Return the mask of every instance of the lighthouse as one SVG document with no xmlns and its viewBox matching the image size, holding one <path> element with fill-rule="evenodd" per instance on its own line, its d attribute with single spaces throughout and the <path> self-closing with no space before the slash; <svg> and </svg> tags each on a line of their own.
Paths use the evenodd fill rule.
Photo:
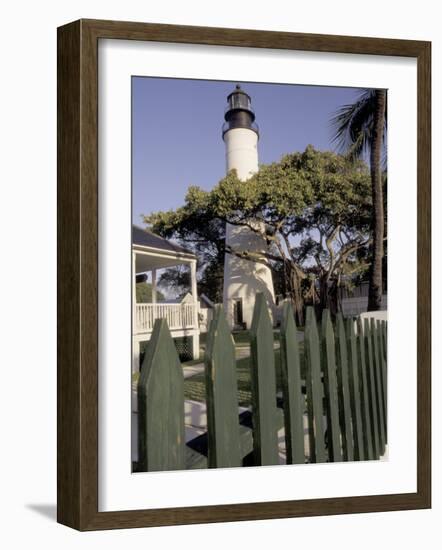
<svg viewBox="0 0 442 550">
<path fill-rule="evenodd" d="M 259 262 L 250 261 L 239 257 L 234 254 L 226 252 L 224 266 L 223 304 L 229 325 L 232 329 L 250 328 L 252 319 L 256 294 L 260 292 L 264 293 L 270 312 L 274 310 L 274 291 L 271 271 L 269 267 Z M 251 176 L 258 171 L 258 150 L 259 130 L 255 120 L 255 114 L 251 105 L 251 97 L 237 85 L 234 91 L 228 95 L 222 131 L 226 154 L 226 173 L 236 168 L 238 178 L 246 185 Z M 239 253 L 247 251 L 258 255 L 266 251 L 267 245 L 264 237 L 245 226 L 236 226 L 226 223 L 226 246 Z M 255 226 L 264 229 L 263 222 L 252 220 Z"/>
</svg>

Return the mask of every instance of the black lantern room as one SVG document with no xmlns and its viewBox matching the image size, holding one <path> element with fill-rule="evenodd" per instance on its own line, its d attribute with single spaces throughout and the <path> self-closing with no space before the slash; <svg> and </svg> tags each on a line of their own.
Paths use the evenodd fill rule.
<svg viewBox="0 0 442 550">
<path fill-rule="evenodd" d="M 224 117 L 226 122 L 224 123 L 222 128 L 223 136 L 228 130 L 236 128 L 244 128 L 249 129 L 255 132 L 259 135 L 259 130 L 258 126 L 255 122 L 255 114 L 251 106 L 251 98 L 246 92 L 242 90 L 239 84 L 238 84 L 233 92 L 228 95 L 227 100 L 227 105 Z"/>
</svg>

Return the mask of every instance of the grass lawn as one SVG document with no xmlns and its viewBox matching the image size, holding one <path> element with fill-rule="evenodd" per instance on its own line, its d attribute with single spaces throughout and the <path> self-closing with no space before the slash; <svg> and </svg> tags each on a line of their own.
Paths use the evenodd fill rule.
<svg viewBox="0 0 442 550">
<path fill-rule="evenodd" d="M 232 333 L 236 348 L 246 348 L 250 346 L 250 333 L 247 329 L 242 331 L 236 331 Z M 201 359 L 197 360 L 192 360 L 184 362 L 183 365 L 187 366 L 191 366 L 197 364 L 203 360 L 206 345 L 207 333 L 200 334 L 200 348 L 201 352 L 200 355 Z M 278 342 L 280 338 L 279 331 L 274 332 L 274 340 Z"/>
<path fill-rule="evenodd" d="M 234 332 L 232 333 L 234 340 L 236 348 L 246 348 L 250 346 L 250 332 L 246 330 L 242 331 Z M 200 334 L 200 359 L 196 360 L 190 360 L 182 363 L 186 366 L 191 366 L 202 362 L 203 361 L 207 338 L 207 333 Z M 275 340 L 279 340 L 279 332 L 277 336 L 275 333 Z"/>
<path fill-rule="evenodd" d="M 239 406 L 250 406 L 251 402 L 250 377 L 250 357 L 246 357 L 238 360 L 237 361 L 238 398 Z M 197 401 L 205 401 L 206 396 L 205 387 L 205 373 L 201 373 L 189 378 L 185 379 L 184 384 L 184 389 L 185 399 L 189 399 Z M 275 349 L 275 361 L 279 365 L 280 361 L 280 351 Z M 278 365 L 276 370 L 278 379 L 277 383 L 279 390 L 280 384 L 279 376 L 280 370 Z"/>
<path fill-rule="evenodd" d="M 251 405 L 251 391 L 250 368 L 250 357 L 246 357 L 237 360 L 238 401 L 240 406 L 246 407 Z M 197 401 L 205 401 L 205 374 L 201 373 L 184 380 L 184 387 L 185 399 L 189 399 Z M 280 349 L 275 349 L 274 353 L 275 359 L 276 375 L 277 391 L 281 391 Z M 304 378 L 303 353 L 303 342 L 300 343 L 301 374 Z"/>
<path fill-rule="evenodd" d="M 237 360 L 238 401 L 240 406 L 246 407 L 251 405 L 250 357 L 244 357 Z M 205 373 L 203 372 L 184 380 L 184 393 L 186 399 L 204 402 L 206 394 L 205 387 Z M 235 343 L 235 347 L 243 349 L 249 347 L 250 343 L 250 335 L 249 331 L 240 331 L 232 333 Z M 202 334 L 200 340 L 201 354 L 200 359 L 183 362 L 183 366 L 190 366 L 203 363 L 204 359 L 204 353 L 206 342 L 206 334 Z M 274 349 L 276 373 L 277 391 L 281 391 L 280 349 Z M 305 379 L 304 364 L 303 341 L 298 344 L 300 349 L 301 375 Z M 275 341 L 279 341 L 279 331 L 274 333 L 274 337 Z M 137 382 L 138 376 L 134 374 L 133 381 Z"/>
<path fill-rule="evenodd" d="M 250 345 L 250 332 L 247 330 L 242 330 L 244 331 L 233 332 L 232 335 L 234 339 L 235 345 L 237 347 L 246 347 Z M 274 339 L 275 341 L 279 341 L 280 337 L 280 335 L 279 331 L 275 332 L 274 333 Z"/>
</svg>

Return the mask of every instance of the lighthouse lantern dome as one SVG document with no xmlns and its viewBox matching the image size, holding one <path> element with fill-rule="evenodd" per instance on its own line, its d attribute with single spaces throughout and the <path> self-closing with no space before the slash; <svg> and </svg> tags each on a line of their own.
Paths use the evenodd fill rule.
<svg viewBox="0 0 442 550">
<path fill-rule="evenodd" d="M 222 129 L 223 135 L 231 129 L 238 128 L 244 128 L 249 129 L 255 132 L 259 135 L 259 130 L 258 126 L 255 122 L 255 114 L 251 104 L 251 97 L 238 84 L 233 92 L 230 93 L 227 97 L 227 105 L 224 113 L 225 122 Z"/>
</svg>

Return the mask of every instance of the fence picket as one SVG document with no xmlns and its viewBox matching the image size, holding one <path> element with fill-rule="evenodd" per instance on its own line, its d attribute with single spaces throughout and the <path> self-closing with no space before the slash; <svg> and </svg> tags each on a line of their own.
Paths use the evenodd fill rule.
<svg viewBox="0 0 442 550">
<path fill-rule="evenodd" d="M 388 444 L 388 429 L 387 431 L 388 424 L 387 389 L 387 382 L 388 378 L 387 373 L 387 345 L 386 341 L 387 333 L 387 322 L 381 320 L 379 330 L 380 344 L 381 354 L 380 352 L 381 362 L 381 367 L 383 386 L 384 412 L 385 443 Z"/>
<path fill-rule="evenodd" d="M 239 413 L 235 344 L 222 308 L 216 305 L 208 331 L 204 358 L 207 420 L 208 430 L 186 445 L 184 426 L 184 386 L 183 371 L 168 325 L 168 320 L 173 321 L 176 312 L 164 310 L 162 318 L 155 320 L 152 335 L 146 350 L 137 385 L 138 397 L 138 461 L 135 465 L 136 471 L 151 471 L 230 467 L 252 465 L 273 465 L 279 463 L 278 430 L 284 426 L 287 463 L 305 463 L 303 414 L 306 406 L 308 421 L 309 462 L 377 459 L 384 454 L 387 443 L 387 322 L 371 319 L 345 320 L 339 313 L 334 328 L 328 310 L 323 311 L 320 335 L 313 307 L 307 307 L 304 340 L 305 372 L 302 372 L 297 329 L 291 306 L 285 303 L 280 329 L 281 385 L 283 395 L 282 410 L 277 405 L 273 328 L 264 294 L 257 294 L 250 335 L 250 382 L 252 410 Z M 183 307 L 179 322 L 188 322 L 192 313 Z M 137 314 L 139 319 L 148 322 L 149 312 L 140 310 Z M 306 383 L 306 399 L 303 393 L 303 375 Z M 158 314 L 162 313 L 162 305 L 155 305 Z"/>
<path fill-rule="evenodd" d="M 342 314 L 338 313 L 336 321 L 337 347 L 337 368 L 338 390 L 339 406 L 340 420 L 342 435 L 342 441 L 343 457 L 345 461 L 352 461 L 354 458 L 354 453 L 352 429 L 352 425 L 351 421 L 352 413 L 350 399 L 349 371 L 347 351 L 347 342 L 344 324 Z"/>
<path fill-rule="evenodd" d="M 380 455 L 380 441 L 378 417 L 377 397 L 376 396 L 375 377 L 374 354 L 372 346 L 371 330 L 369 320 L 370 319 L 364 318 L 364 339 L 366 352 L 367 366 L 367 376 L 369 391 L 369 404 L 372 434 L 374 459 L 378 459 Z"/>
<path fill-rule="evenodd" d="M 220 306 L 216 305 L 214 309 L 212 318 L 209 323 L 208 328 L 206 342 L 206 350 L 204 359 L 205 358 L 206 359 L 207 354 L 207 350 L 211 348 L 212 344 L 212 340 L 214 335 L 214 326 L 220 311 Z"/>
<path fill-rule="evenodd" d="M 286 460 L 288 464 L 295 464 L 304 463 L 305 459 L 304 450 L 304 435 L 303 420 L 305 401 L 302 391 L 302 386 L 300 364 L 299 349 L 296 325 L 293 314 L 292 306 L 286 302 L 284 307 L 280 334 L 281 356 L 281 370 L 286 448 Z"/>
<path fill-rule="evenodd" d="M 358 360 L 357 343 L 355 333 L 355 324 L 352 318 L 348 318 L 346 324 L 346 329 L 348 348 L 348 365 L 349 379 L 350 401 L 352 420 L 354 455 L 354 460 L 363 460 L 368 457 L 365 455 L 363 439 L 362 406 L 361 391 L 362 385 L 359 376 Z"/>
<path fill-rule="evenodd" d="M 138 405 L 139 423 L 138 432 L 139 452 L 138 467 L 139 471 L 182 470 L 185 466 L 184 455 L 185 444 L 184 429 L 184 387 L 183 372 L 176 349 L 165 319 L 156 319 L 151 339 L 142 365 L 138 383 Z"/>
<path fill-rule="evenodd" d="M 304 340 L 304 345 L 306 370 L 307 405 L 308 417 L 310 460 L 312 462 L 326 462 L 326 453 L 324 441 L 323 410 L 323 390 L 321 381 L 320 348 L 318 332 L 313 308 L 310 305 L 306 310 L 306 320 Z"/>
<path fill-rule="evenodd" d="M 255 465 L 273 465 L 278 463 L 277 415 L 276 398 L 276 380 L 273 341 L 273 329 L 264 294 L 257 293 L 250 333 L 251 357 L 251 381 L 254 451 Z"/>
<path fill-rule="evenodd" d="M 205 359 L 207 416 L 208 428 L 208 464 L 209 468 L 241 466 L 237 387 L 235 349 L 233 339 L 223 311 L 219 310 L 211 324 L 207 343 Z"/>
<path fill-rule="evenodd" d="M 378 331 L 380 354 L 381 376 L 383 393 L 384 415 L 384 423 L 385 443 L 387 446 L 388 440 L 387 430 L 388 420 L 387 422 L 388 414 L 387 385 L 387 363 L 386 358 L 383 347 L 384 343 L 383 325 L 384 321 L 379 322 Z"/>
<path fill-rule="evenodd" d="M 358 360 L 358 371 L 361 387 L 362 409 L 362 416 L 364 448 L 364 455 L 367 460 L 373 460 L 374 458 L 373 440 L 371 416 L 370 411 L 370 396 L 368 380 L 368 370 L 366 360 L 366 353 L 364 333 L 362 321 L 359 317 L 357 322 L 358 330 L 357 338 Z"/>
<path fill-rule="evenodd" d="M 335 340 L 329 311 L 325 309 L 322 313 L 322 354 L 322 368 L 324 379 L 324 391 L 326 406 L 328 453 L 330 462 L 342 461 L 341 440 L 341 434 L 339 418 L 338 388 L 335 349 Z"/>
<path fill-rule="evenodd" d="M 385 443 L 386 439 L 385 434 L 385 411 L 384 402 L 383 377 L 381 359 L 381 352 L 379 344 L 379 323 L 372 317 L 370 324 L 373 350 L 374 354 L 375 378 L 375 383 L 378 412 L 379 440 L 380 438 L 380 455 L 382 456 L 385 452 Z"/>
<path fill-rule="evenodd" d="M 383 352 L 385 360 L 386 362 L 387 360 L 387 321 L 382 321 L 382 325 L 383 331 L 382 330 L 383 342 Z"/>
</svg>

